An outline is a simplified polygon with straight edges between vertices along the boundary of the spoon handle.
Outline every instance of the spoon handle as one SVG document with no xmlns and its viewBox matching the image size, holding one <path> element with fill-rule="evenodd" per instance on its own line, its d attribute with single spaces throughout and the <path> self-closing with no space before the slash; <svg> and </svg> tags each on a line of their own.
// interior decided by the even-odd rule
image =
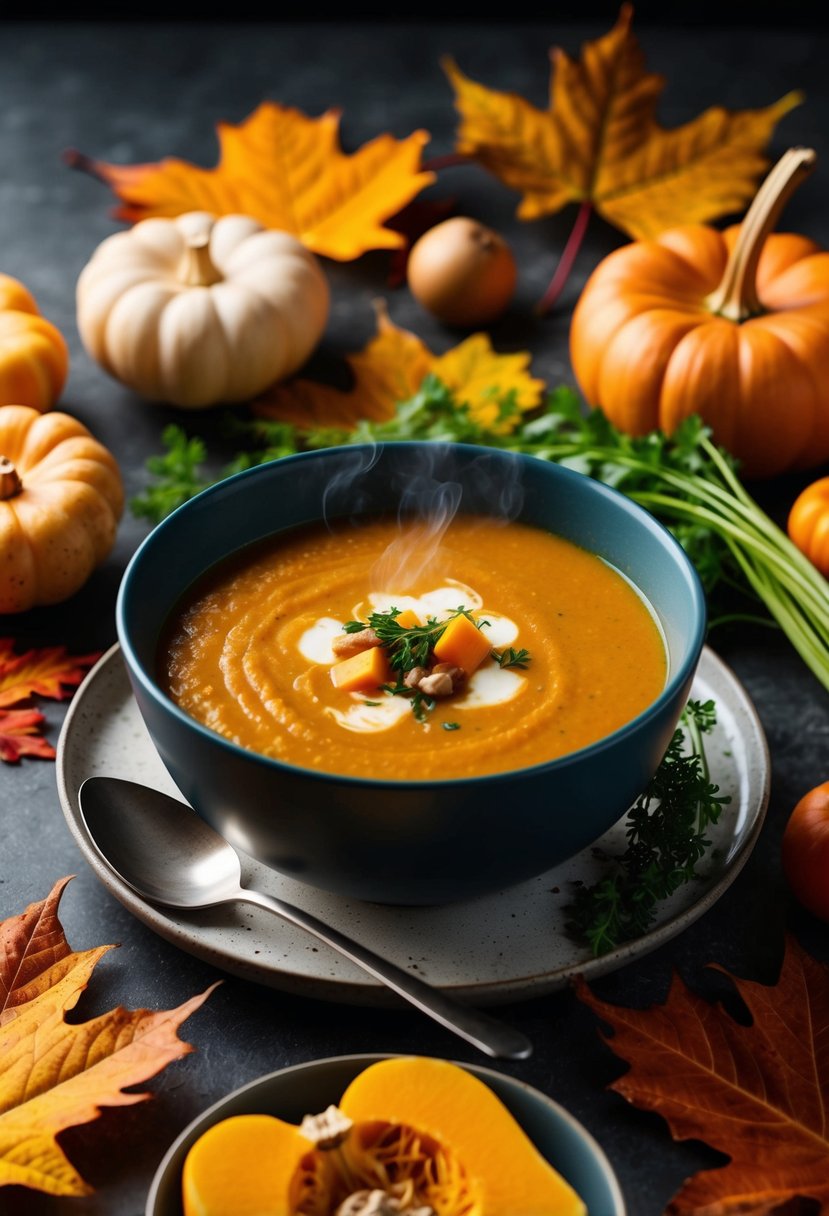
<svg viewBox="0 0 829 1216">
<path fill-rule="evenodd" d="M 492 1017 L 468 1006 L 376 954 L 305 911 L 276 898 L 248 888 L 241 888 L 237 897 L 276 913 L 288 921 L 304 929 L 372 975 L 423 1012 L 491 1057 L 510 1059 L 525 1059 L 532 1053 L 532 1044 L 524 1034 Z"/>
</svg>

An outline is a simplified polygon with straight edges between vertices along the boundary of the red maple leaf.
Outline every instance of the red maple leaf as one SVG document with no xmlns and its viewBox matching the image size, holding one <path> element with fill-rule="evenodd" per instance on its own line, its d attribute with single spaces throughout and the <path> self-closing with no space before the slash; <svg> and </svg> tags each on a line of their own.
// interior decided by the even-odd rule
<svg viewBox="0 0 829 1216">
<path fill-rule="evenodd" d="M 93 653 L 82 656 L 71 656 L 63 646 L 30 649 L 20 654 L 15 653 L 15 641 L 9 638 L 0 638 L 0 708 L 18 704 L 34 694 L 54 699 L 65 699 L 70 696 L 88 670 L 100 658 L 100 653 Z"/>
<path fill-rule="evenodd" d="M 720 1004 L 710 1004 L 675 978 L 664 1005 L 641 1011 L 610 1005 L 596 998 L 582 979 L 577 984 L 577 993 L 613 1030 L 606 1037 L 613 1051 L 632 1066 L 612 1087 L 635 1106 L 660 1113 L 667 1121 L 674 1139 L 700 1139 L 731 1158 L 725 1167 L 701 1172 L 688 1179 L 669 1205 L 665 1216 L 769 1216 L 798 1200 L 816 1201 L 820 1214 L 829 1213 L 829 969 L 815 961 L 789 937 L 778 983 L 772 987 L 730 976 L 751 1017 L 751 1025 L 738 1024 Z"/>
<path fill-rule="evenodd" d="M 39 733 L 41 726 L 45 719 L 43 714 L 34 709 L 16 710 L 0 710 L 0 759 L 9 763 L 17 762 L 24 755 L 34 756 L 46 759 L 53 759 L 56 753 L 53 747 Z"/>
</svg>

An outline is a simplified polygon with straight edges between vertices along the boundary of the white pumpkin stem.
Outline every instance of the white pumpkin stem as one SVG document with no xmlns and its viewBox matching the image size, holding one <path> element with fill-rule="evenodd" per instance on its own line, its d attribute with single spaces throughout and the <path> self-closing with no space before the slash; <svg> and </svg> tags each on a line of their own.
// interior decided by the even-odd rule
<svg viewBox="0 0 829 1216">
<path fill-rule="evenodd" d="M 185 248 L 177 272 L 178 279 L 188 286 L 201 286 L 206 287 L 221 281 L 223 277 L 212 261 L 209 251 L 209 234 L 201 233 L 187 236 Z"/>
<path fill-rule="evenodd" d="M 766 239 L 773 229 L 788 200 L 804 179 L 812 172 L 817 159 L 814 149 L 796 146 L 784 153 L 763 182 L 743 220 L 719 287 L 707 298 L 706 305 L 711 312 L 738 323 L 762 314 L 765 310 L 758 296 L 756 281 L 758 263 Z"/>
<path fill-rule="evenodd" d="M 4 456 L 0 456 L 0 501 L 12 498 L 19 494 L 23 487 L 21 479 L 12 461 Z"/>
</svg>

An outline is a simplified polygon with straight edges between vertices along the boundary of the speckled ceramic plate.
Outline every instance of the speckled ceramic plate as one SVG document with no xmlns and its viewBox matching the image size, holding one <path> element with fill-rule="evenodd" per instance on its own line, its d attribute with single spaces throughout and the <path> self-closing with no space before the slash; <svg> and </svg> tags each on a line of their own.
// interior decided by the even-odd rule
<svg viewBox="0 0 829 1216">
<path fill-rule="evenodd" d="M 707 747 L 713 778 L 732 799 L 712 833 L 715 846 L 703 866 L 700 880 L 683 888 L 660 909 L 656 923 L 648 935 L 596 959 L 566 936 L 565 905 L 576 881 L 591 883 L 600 873 L 595 847 L 538 877 L 489 896 L 441 907 L 398 907 L 365 903 L 317 890 L 243 857 L 243 882 L 301 906 L 432 983 L 482 1005 L 544 994 L 564 985 L 577 971 L 592 977 L 611 970 L 667 941 L 704 913 L 738 875 L 756 840 L 767 807 L 769 775 L 768 752 L 762 728 L 747 694 L 732 672 L 706 647 L 693 686 L 693 697 L 717 700 L 718 723 Z M 154 748 L 133 699 L 119 648 L 115 645 L 94 667 L 77 693 L 65 721 L 58 746 L 57 781 L 63 810 L 78 846 L 101 881 L 137 917 L 170 942 L 230 973 L 300 994 L 357 1004 L 393 1003 L 398 999 L 360 969 L 302 932 L 263 910 L 240 904 L 207 911 L 182 913 L 149 905 L 113 875 L 96 854 L 79 813 L 78 790 L 85 777 L 104 773 L 142 782 L 181 798 Z M 621 852 L 624 847 L 624 818 L 597 843 L 605 853 Z"/>
<path fill-rule="evenodd" d="M 336 1103 L 352 1079 L 371 1064 L 388 1056 L 369 1055 L 336 1057 L 313 1061 L 284 1069 L 256 1080 L 226 1096 L 194 1120 L 176 1139 L 159 1165 L 148 1195 L 145 1216 L 182 1216 L 181 1173 L 188 1150 L 205 1131 L 223 1119 L 242 1114 L 270 1114 L 298 1124 L 306 1112 L 324 1110 L 329 1103 Z M 617 1179 L 603 1151 L 583 1126 L 567 1111 L 534 1088 L 491 1069 L 465 1064 L 461 1065 L 490 1087 L 513 1115 L 544 1157 L 561 1173 L 585 1202 L 589 1216 L 625 1216 L 626 1207 Z"/>
</svg>

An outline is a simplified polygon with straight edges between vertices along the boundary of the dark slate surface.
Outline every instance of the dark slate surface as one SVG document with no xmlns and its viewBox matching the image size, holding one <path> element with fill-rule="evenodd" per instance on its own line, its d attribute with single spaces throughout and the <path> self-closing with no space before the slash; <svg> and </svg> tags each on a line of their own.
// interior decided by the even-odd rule
<svg viewBox="0 0 829 1216">
<path fill-rule="evenodd" d="M 178 413 L 143 403 L 104 375 L 82 351 L 73 317 L 76 276 L 100 240 L 116 229 L 103 186 L 61 164 L 61 152 L 70 146 L 123 164 L 178 154 L 208 165 L 215 159 L 214 122 L 242 119 L 265 97 L 296 105 L 315 115 L 330 105 L 344 108 L 343 141 L 349 150 L 386 128 L 402 137 L 418 126 L 432 131 L 434 154 L 450 151 L 454 121 L 451 93 L 437 62 L 448 51 L 473 78 L 546 102 L 546 46 L 557 42 L 571 50 L 613 21 L 610 9 L 600 24 L 451 25 L 274 25 L 35 23 L 2 25 L 0 233 L 1 269 L 24 280 L 71 342 L 73 367 L 61 406 L 81 418 L 120 459 L 129 494 L 141 487 L 144 458 L 158 449 L 161 427 Z M 139 1216 L 154 1168 L 170 1140 L 199 1111 L 235 1086 L 284 1065 L 334 1054 L 367 1051 L 418 1052 L 475 1060 L 474 1052 L 415 1014 L 348 1009 L 291 997 L 229 978 L 185 1029 L 199 1053 L 170 1067 L 153 1085 L 153 1104 L 107 1113 L 95 1129 L 65 1134 L 63 1142 L 98 1192 L 65 1204 L 12 1188 L 0 1192 L 0 1211 L 11 1216 L 70 1212 L 85 1216 Z M 720 903 L 676 941 L 595 984 L 605 998 L 638 1006 L 663 999 L 674 967 L 690 982 L 710 986 L 704 967 L 710 960 L 762 981 L 774 980 L 787 927 L 817 956 L 829 960 L 827 929 L 794 907 L 781 876 L 778 845 L 787 815 L 799 795 L 829 775 L 827 695 L 782 641 L 743 631 L 714 641 L 751 693 L 767 732 L 773 763 L 771 804 L 762 837 L 748 865 Z M 122 943 L 99 967 L 76 1015 L 84 1019 L 115 1005 L 170 1007 L 216 980 L 216 972 L 162 941 L 128 914 L 95 880 L 64 827 L 51 763 L 28 761 L 0 771 L 0 917 L 46 895 L 56 877 L 75 872 L 61 912 L 70 942 L 78 949 L 109 941 Z M 804 29 L 666 28 L 650 23 L 640 31 L 651 64 L 670 79 L 660 114 L 667 126 L 680 123 L 714 102 L 736 107 L 764 105 L 795 86 L 806 89 L 807 103 L 784 119 L 774 140 L 776 153 L 793 142 L 813 145 L 822 159 L 816 175 L 787 208 L 786 225 L 828 244 L 826 36 Z M 561 1101 L 596 1135 L 617 1170 L 632 1214 L 657 1216 L 687 1174 L 722 1159 L 699 1143 L 673 1144 L 661 1119 L 632 1109 L 605 1088 L 622 1070 L 582 1006 L 568 993 L 502 1009 L 537 1045 L 532 1061 L 502 1067 Z M 456 195 L 458 207 L 500 228 L 512 240 L 522 270 L 518 298 L 493 336 L 500 349 L 531 347 L 536 371 L 553 383 L 572 380 L 566 345 L 569 313 L 588 271 L 623 238 L 599 220 L 594 223 L 558 314 L 540 322 L 531 313 L 569 230 L 572 210 L 528 226 L 514 221 L 515 196 L 476 167 L 444 171 L 433 195 Z M 114 639 L 113 604 L 120 573 L 146 527 L 126 515 L 112 556 L 73 602 L 2 621 L 0 631 L 32 644 L 68 643 L 76 652 L 106 648 Z M 371 298 L 385 292 L 386 258 L 378 253 L 346 266 L 328 264 L 334 299 L 328 340 L 333 347 L 357 347 L 372 331 Z M 438 351 L 458 338 L 422 313 L 404 290 L 387 294 L 393 319 L 416 330 Z M 779 518 L 803 477 L 761 488 L 762 499 Z M 47 706 L 51 737 L 56 740 L 65 707 Z"/>
</svg>

